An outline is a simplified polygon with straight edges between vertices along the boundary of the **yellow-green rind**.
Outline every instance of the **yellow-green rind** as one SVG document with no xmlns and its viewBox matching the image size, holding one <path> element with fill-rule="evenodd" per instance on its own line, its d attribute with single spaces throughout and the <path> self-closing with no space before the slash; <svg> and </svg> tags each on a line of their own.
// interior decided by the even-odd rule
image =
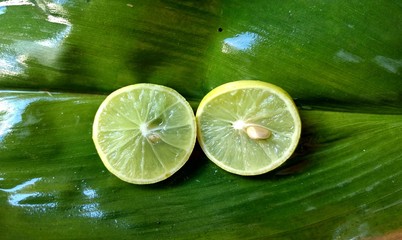
<svg viewBox="0 0 402 240">
<path fill-rule="evenodd" d="M 195 118 L 194 113 L 190 105 L 183 96 L 173 89 L 168 87 L 156 84 L 142 83 L 131 85 L 119 89 L 113 92 L 109 95 L 106 98 L 101 104 L 96 113 L 93 124 L 92 138 L 96 149 L 100 158 L 107 169 L 107 170 L 120 179 L 126 182 L 134 184 L 150 184 L 159 182 L 164 180 L 168 178 L 180 169 L 187 161 L 189 159 L 196 142 L 196 122 Z M 157 177 L 151 179 L 145 178 L 146 179 L 140 178 L 132 179 L 134 178 L 129 178 L 114 168 L 109 162 L 107 157 L 98 140 L 99 128 L 99 122 L 101 113 L 110 101 L 122 93 L 139 89 L 143 89 L 145 88 L 166 92 L 175 96 L 183 105 L 186 109 L 189 114 L 188 116 L 191 120 L 193 132 L 193 137 L 188 141 L 192 141 L 191 142 L 185 156 L 182 159 L 174 168 L 164 174 Z"/>
<path fill-rule="evenodd" d="M 221 85 L 215 88 L 205 95 L 205 96 L 200 103 L 196 113 L 197 131 L 197 139 L 202 149 L 209 159 L 221 168 L 229 172 L 240 175 L 247 176 L 252 176 L 264 174 L 278 167 L 291 157 L 297 146 L 301 135 L 301 120 L 296 106 L 290 95 L 283 89 L 275 85 L 266 82 L 255 80 L 238 80 L 240 81 L 229 82 Z M 205 145 L 200 125 L 201 125 L 200 118 L 203 112 L 203 110 L 210 100 L 218 96 L 231 91 L 250 88 L 255 88 L 255 87 L 267 90 L 277 95 L 284 101 L 292 116 L 295 124 L 295 132 L 292 139 L 292 145 L 287 150 L 285 155 L 283 155 L 273 163 L 262 168 L 257 171 L 248 171 L 236 169 L 224 164 L 218 159 L 210 153 Z M 221 140 L 225 142 L 225 139 Z"/>
</svg>

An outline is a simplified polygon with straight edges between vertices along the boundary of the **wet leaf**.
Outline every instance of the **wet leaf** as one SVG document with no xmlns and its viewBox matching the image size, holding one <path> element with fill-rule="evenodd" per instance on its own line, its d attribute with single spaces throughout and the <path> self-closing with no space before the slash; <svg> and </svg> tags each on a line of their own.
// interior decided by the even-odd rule
<svg viewBox="0 0 402 240">
<path fill-rule="evenodd" d="M 397 1 L 297 1 L 257 1 L 252 4 L 242 1 L 111 1 L 58 1 L 45 0 L 41 1 L 0 1 L 0 230 L 4 239 L 83 238 L 103 239 L 107 238 L 176 239 L 200 238 L 211 239 L 356 239 L 392 236 L 401 230 L 402 194 L 402 154 L 400 143 L 402 128 L 402 5 Z M 277 170 L 259 177 L 240 177 L 221 170 L 207 159 L 198 146 L 187 164 L 177 173 L 163 182 L 148 186 L 138 186 L 124 183 L 109 173 L 99 159 L 91 139 L 92 120 L 98 107 L 107 94 L 120 87 L 139 82 L 153 82 L 173 87 L 185 96 L 195 108 L 206 92 L 222 83 L 241 79 L 258 79 L 279 85 L 293 96 L 300 110 L 303 126 L 302 139 L 294 157 Z"/>
</svg>

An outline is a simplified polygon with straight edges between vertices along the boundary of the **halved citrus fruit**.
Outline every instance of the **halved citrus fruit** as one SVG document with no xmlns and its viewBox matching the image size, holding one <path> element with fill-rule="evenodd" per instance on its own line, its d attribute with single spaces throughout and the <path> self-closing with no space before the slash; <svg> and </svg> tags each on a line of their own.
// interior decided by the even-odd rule
<svg viewBox="0 0 402 240">
<path fill-rule="evenodd" d="M 128 86 L 117 90 L 108 96 L 99 107 L 94 120 L 93 129 L 93 140 L 99 155 L 107 169 L 119 178 L 127 182 L 138 184 L 148 184 L 161 181 L 172 175 L 186 163 L 194 147 L 196 139 L 196 125 L 194 113 L 189 103 L 177 92 L 171 88 L 154 84 L 143 83 Z"/>
<path fill-rule="evenodd" d="M 207 157 L 220 167 L 232 173 L 243 175 L 256 175 L 265 173 L 276 168 L 288 159 L 297 147 L 301 132 L 301 121 L 296 107 L 291 97 L 280 87 L 262 81 L 242 80 L 224 84 L 214 89 L 203 98 L 197 110 L 196 117 L 198 132 L 198 140 Z"/>
</svg>

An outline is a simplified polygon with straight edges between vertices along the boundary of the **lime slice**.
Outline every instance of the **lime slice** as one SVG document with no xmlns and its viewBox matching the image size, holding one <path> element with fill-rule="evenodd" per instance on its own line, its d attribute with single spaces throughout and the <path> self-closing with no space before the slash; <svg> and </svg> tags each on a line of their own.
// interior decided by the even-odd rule
<svg viewBox="0 0 402 240">
<path fill-rule="evenodd" d="M 214 89 L 203 98 L 197 110 L 196 116 L 198 128 L 198 140 L 207 157 L 220 167 L 229 172 L 241 175 L 256 175 L 265 173 L 279 166 L 291 156 L 297 146 L 301 132 L 301 121 L 296 107 L 291 97 L 282 89 L 274 85 L 265 82 L 249 80 L 243 80 L 224 84 Z"/>
<path fill-rule="evenodd" d="M 186 99 L 173 89 L 155 84 L 137 84 L 118 89 L 106 98 L 97 111 L 93 126 L 93 140 L 99 155 L 107 169 L 119 178 L 129 183 L 142 184 L 148 184 L 162 181 L 170 176 L 183 166 L 188 159 L 194 147 L 196 139 L 196 126 L 194 112 Z"/>
</svg>

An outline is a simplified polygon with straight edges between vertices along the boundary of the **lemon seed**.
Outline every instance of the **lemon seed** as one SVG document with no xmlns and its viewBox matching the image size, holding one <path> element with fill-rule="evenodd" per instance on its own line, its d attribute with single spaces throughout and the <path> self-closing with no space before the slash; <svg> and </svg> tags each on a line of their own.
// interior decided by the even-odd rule
<svg viewBox="0 0 402 240">
<path fill-rule="evenodd" d="M 269 138 L 271 134 L 270 130 L 264 127 L 256 125 L 251 125 L 246 128 L 246 132 L 249 138 L 256 140 L 261 140 Z"/>
</svg>

